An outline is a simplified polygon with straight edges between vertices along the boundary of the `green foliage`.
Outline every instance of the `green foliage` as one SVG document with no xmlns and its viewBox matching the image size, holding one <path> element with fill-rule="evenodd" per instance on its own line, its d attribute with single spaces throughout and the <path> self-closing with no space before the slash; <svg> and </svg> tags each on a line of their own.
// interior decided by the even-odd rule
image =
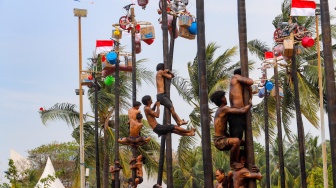
<svg viewBox="0 0 336 188">
<path fill-rule="evenodd" d="M 32 164 L 32 168 L 35 170 L 39 178 L 42 173 L 45 167 L 48 158 L 49 156 L 57 173 L 57 177 L 63 182 L 67 182 L 67 185 L 74 185 L 76 181 L 77 172 L 79 168 L 78 161 L 78 144 L 74 141 L 68 142 L 63 143 L 53 142 L 49 144 L 42 145 L 34 149 L 28 151 L 29 155 L 28 157 Z"/>
<path fill-rule="evenodd" d="M 319 167 L 315 167 L 311 169 L 307 178 L 307 180 L 308 188 L 322 188 L 324 187 L 323 182 L 323 169 Z"/>
<path fill-rule="evenodd" d="M 18 165 L 22 163 L 16 164 L 11 158 L 8 164 L 9 167 L 7 171 L 5 171 L 5 178 L 9 180 L 9 183 L 4 183 L 0 185 L 0 188 L 31 188 L 35 187 L 45 167 L 46 162 L 49 156 L 53 162 L 53 165 L 56 171 L 55 175 L 48 175 L 48 177 L 41 179 L 40 188 L 48 188 L 53 181 L 57 178 L 64 182 L 67 182 L 66 185 L 71 187 L 76 179 L 76 169 L 78 168 L 76 158 L 78 150 L 78 146 L 75 142 L 61 143 L 53 142 L 53 143 L 45 145 L 40 146 L 34 149 L 28 151 L 29 155 L 30 166 L 26 169 L 18 170 L 17 164 Z"/>
<path fill-rule="evenodd" d="M 11 188 L 11 186 L 7 183 L 2 183 L 4 184 L 0 184 L 0 188 Z"/>
<path fill-rule="evenodd" d="M 42 178 L 40 181 L 42 185 L 38 185 L 37 188 L 49 188 L 51 184 L 51 183 L 55 181 L 57 177 L 55 176 L 49 175 L 45 178 Z"/>
<path fill-rule="evenodd" d="M 20 183 L 18 182 L 20 178 L 19 179 L 19 174 L 17 169 L 15 165 L 14 166 L 14 161 L 11 159 L 9 159 L 9 164 L 8 162 L 9 167 L 8 171 L 5 171 L 5 176 L 9 181 L 11 183 L 12 187 L 17 188 L 18 188 L 22 187 Z"/>
<path fill-rule="evenodd" d="M 9 159 L 9 164 L 8 162 L 9 167 L 7 171 L 5 171 L 5 177 L 9 180 L 10 184 L 6 183 L 2 183 L 4 184 L 0 185 L 0 188 L 10 188 L 8 187 L 15 188 L 27 188 L 34 187 L 36 184 L 38 180 L 34 169 L 25 169 L 21 172 L 19 172 L 19 171 L 15 165 L 14 161 L 11 159 Z"/>
</svg>

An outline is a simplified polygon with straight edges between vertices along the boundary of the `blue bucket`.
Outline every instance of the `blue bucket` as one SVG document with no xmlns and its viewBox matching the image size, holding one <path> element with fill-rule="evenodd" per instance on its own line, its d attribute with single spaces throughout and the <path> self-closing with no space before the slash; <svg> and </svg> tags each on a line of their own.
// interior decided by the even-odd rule
<svg viewBox="0 0 336 188">
<path fill-rule="evenodd" d="M 196 35 L 197 33 L 197 23 L 195 20 L 193 23 L 192 21 L 190 28 L 189 26 L 188 30 L 191 34 Z"/>
<path fill-rule="evenodd" d="M 274 85 L 271 81 L 266 81 L 265 86 L 268 91 L 271 91 L 273 89 Z"/>
<path fill-rule="evenodd" d="M 114 52 L 110 52 L 106 54 L 106 59 L 108 62 L 109 63 L 113 65 L 116 64 L 117 58 L 117 54 Z"/>
</svg>

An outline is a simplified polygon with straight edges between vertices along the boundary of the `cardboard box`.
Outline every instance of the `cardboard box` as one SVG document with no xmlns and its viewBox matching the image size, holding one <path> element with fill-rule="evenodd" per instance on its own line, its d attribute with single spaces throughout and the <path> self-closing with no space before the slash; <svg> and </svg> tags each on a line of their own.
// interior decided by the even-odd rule
<svg viewBox="0 0 336 188">
<path fill-rule="evenodd" d="M 189 32 L 188 28 L 184 27 L 180 27 L 179 30 L 179 36 L 184 38 L 191 39 L 195 39 L 195 35 L 193 35 Z"/>
<path fill-rule="evenodd" d="M 251 86 L 252 90 L 252 94 L 257 94 L 259 92 L 258 85 L 253 85 Z"/>
<path fill-rule="evenodd" d="M 119 30 L 119 34 L 117 36 L 118 31 L 117 33 L 115 29 L 113 30 L 112 31 L 112 38 L 119 39 L 123 38 L 122 37 L 122 32 L 123 31 Z"/>
<path fill-rule="evenodd" d="M 191 16 L 189 15 L 187 15 L 183 14 L 179 16 L 179 20 L 178 25 L 181 27 L 189 27 L 191 24 L 193 20 Z"/>
<path fill-rule="evenodd" d="M 81 74 L 81 85 L 92 85 L 93 84 L 93 80 L 89 80 L 89 76 L 91 76 L 91 74 L 87 73 L 83 74 Z"/>
<path fill-rule="evenodd" d="M 145 27 L 141 27 L 140 30 L 141 39 L 143 40 L 148 39 L 155 39 L 155 31 L 153 26 L 143 26 Z"/>
<path fill-rule="evenodd" d="M 290 38 L 285 38 L 287 39 L 284 39 L 283 43 L 284 47 L 284 51 L 283 55 L 287 57 L 292 57 L 293 53 L 294 40 Z"/>
</svg>

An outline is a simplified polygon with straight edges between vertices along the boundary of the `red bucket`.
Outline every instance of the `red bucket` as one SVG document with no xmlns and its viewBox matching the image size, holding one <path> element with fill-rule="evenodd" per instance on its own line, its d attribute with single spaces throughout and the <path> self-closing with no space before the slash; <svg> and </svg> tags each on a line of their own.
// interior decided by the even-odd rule
<svg viewBox="0 0 336 188">
<path fill-rule="evenodd" d="M 303 47 L 308 48 L 314 46 L 314 39 L 310 37 L 305 36 L 302 40 L 302 45 Z"/>
<path fill-rule="evenodd" d="M 268 51 L 264 53 L 265 59 L 269 59 L 273 58 L 273 52 L 272 51 Z"/>
</svg>

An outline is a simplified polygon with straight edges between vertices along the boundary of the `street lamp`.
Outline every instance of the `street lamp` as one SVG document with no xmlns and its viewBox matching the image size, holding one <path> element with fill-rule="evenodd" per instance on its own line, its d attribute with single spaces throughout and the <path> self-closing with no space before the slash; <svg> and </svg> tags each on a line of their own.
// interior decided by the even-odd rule
<svg viewBox="0 0 336 188">
<path fill-rule="evenodd" d="M 315 15 L 316 23 L 316 45 L 317 49 L 318 65 L 318 80 L 319 94 L 319 98 L 320 118 L 321 135 L 322 147 L 323 167 L 324 187 L 327 188 L 328 186 L 328 175 L 327 164 L 326 151 L 325 132 L 324 122 L 323 99 L 323 94 L 322 75 L 322 70 L 320 52 L 319 32 L 319 21 L 318 23 L 319 16 L 321 13 L 320 8 L 320 4 L 316 3 Z"/>
<path fill-rule="evenodd" d="M 80 89 L 75 89 L 75 90 L 76 95 L 80 95 L 79 94 Z M 85 93 L 85 90 L 84 89 L 80 90 L 82 91 L 82 95 L 86 94 Z"/>
<path fill-rule="evenodd" d="M 85 180 L 84 151 L 84 146 L 83 127 L 83 103 L 82 105 L 83 97 L 83 92 L 79 92 L 79 106 L 80 110 L 79 114 L 80 118 L 80 187 L 83 188 L 85 187 Z M 81 35 L 81 17 L 86 17 L 87 15 L 87 10 L 85 9 L 76 9 L 76 7 L 73 11 L 75 17 L 78 17 L 78 27 L 79 47 L 79 91 L 82 91 L 81 77 L 82 71 L 82 54 Z"/>
</svg>

